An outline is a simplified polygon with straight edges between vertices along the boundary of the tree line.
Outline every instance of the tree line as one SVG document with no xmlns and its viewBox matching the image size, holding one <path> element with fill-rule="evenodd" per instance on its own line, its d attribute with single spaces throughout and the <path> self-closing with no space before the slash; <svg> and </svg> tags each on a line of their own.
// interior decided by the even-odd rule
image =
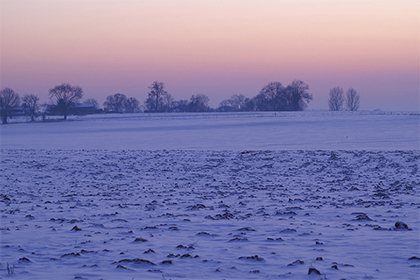
<svg viewBox="0 0 420 280">
<path fill-rule="evenodd" d="M 211 108 L 209 104 L 210 98 L 204 94 L 193 94 L 189 100 L 175 100 L 167 90 L 163 82 L 155 81 L 148 87 L 147 97 L 142 106 L 135 97 L 128 97 L 120 92 L 107 96 L 103 104 L 103 109 L 99 108 L 99 103 L 96 99 L 88 98 L 82 102 L 92 105 L 96 112 L 115 113 L 162 112 L 209 112 L 213 111 L 226 112 L 265 111 L 301 111 L 305 109 L 313 98 L 309 91 L 309 85 L 300 80 L 295 80 L 286 86 L 279 82 L 271 82 L 264 86 L 256 96 L 249 98 L 241 94 L 236 94 L 222 101 L 216 109 Z M 71 114 L 83 98 L 83 91 L 81 87 L 64 83 L 49 90 L 50 104 L 40 104 L 38 95 L 28 94 L 20 98 L 18 94 L 9 88 L 5 88 L 0 91 L 0 103 L 1 115 L 3 124 L 7 124 L 7 119 L 14 115 L 18 107 L 22 104 L 21 109 L 33 122 L 38 115 L 54 114 L 62 115 L 64 120 Z M 330 90 L 329 110 L 341 110 L 344 102 L 343 88 L 337 87 Z M 360 103 L 360 97 L 352 87 L 347 93 L 346 104 L 350 110 L 357 110 Z"/>
<path fill-rule="evenodd" d="M 359 109 L 360 105 L 360 96 L 354 88 L 350 88 L 346 91 L 346 95 L 344 96 L 344 89 L 338 86 L 333 88 L 332 88 L 329 93 L 329 98 L 328 102 L 329 108 L 332 111 L 339 111 L 344 109 L 344 103 L 346 106 L 347 110 L 352 111 L 356 111 Z"/>
</svg>

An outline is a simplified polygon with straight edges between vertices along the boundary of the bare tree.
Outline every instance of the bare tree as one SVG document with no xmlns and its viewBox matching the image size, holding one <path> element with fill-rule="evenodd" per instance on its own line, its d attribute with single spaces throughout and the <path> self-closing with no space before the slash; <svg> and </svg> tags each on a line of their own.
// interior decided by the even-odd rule
<svg viewBox="0 0 420 280">
<path fill-rule="evenodd" d="M 99 103 L 96 99 L 92 98 L 87 98 L 89 99 L 84 100 L 84 103 L 88 103 L 93 104 L 95 110 L 98 109 L 99 109 Z"/>
<path fill-rule="evenodd" d="M 136 113 L 140 111 L 139 101 L 135 98 L 133 97 L 129 97 L 125 102 L 124 107 L 126 112 L 129 113 Z"/>
<path fill-rule="evenodd" d="M 164 93 L 162 97 L 162 110 L 168 112 L 172 111 L 175 105 L 175 99 L 168 93 Z"/>
<path fill-rule="evenodd" d="M 196 95 L 192 95 L 190 99 L 190 101 L 188 105 L 190 113 L 191 112 L 205 112 L 210 110 L 209 106 L 208 105 L 209 100 L 210 100 L 208 96 L 203 94 L 198 94 Z"/>
<path fill-rule="evenodd" d="M 104 105 L 104 109 L 107 111 L 122 113 L 123 113 L 125 106 L 126 100 L 127 102 L 127 98 L 125 95 L 120 93 L 115 93 L 117 94 L 107 96 L 106 100 L 103 105 Z"/>
<path fill-rule="evenodd" d="M 165 111 L 164 104 L 164 99 L 168 99 L 168 93 L 165 89 L 165 86 L 163 82 L 154 81 L 148 88 L 149 88 L 148 96 L 145 102 L 145 106 L 147 110 L 156 112 L 160 112 Z"/>
<path fill-rule="evenodd" d="M 231 112 L 240 111 L 250 111 L 253 109 L 249 107 L 250 99 L 241 94 L 233 94 L 230 99 L 222 100 L 224 101 L 220 102 L 218 110 L 221 111 Z"/>
<path fill-rule="evenodd" d="M 24 104 L 25 110 L 27 114 L 31 117 L 31 121 L 34 121 L 36 115 L 39 110 L 39 97 L 36 95 L 32 94 L 28 94 L 23 96 L 22 101 Z"/>
<path fill-rule="evenodd" d="M 72 86 L 69 84 L 64 83 L 55 87 L 49 91 L 50 99 L 54 102 L 58 109 L 63 115 L 65 120 L 66 120 L 69 112 L 69 108 L 74 105 L 78 103 L 83 96 L 83 91 L 81 87 L 77 86 Z"/>
<path fill-rule="evenodd" d="M 360 96 L 354 88 L 349 88 L 346 93 L 346 105 L 348 110 L 352 111 L 356 111 L 359 109 L 360 105 Z"/>
<path fill-rule="evenodd" d="M 292 111 L 303 111 L 307 106 L 307 102 L 308 104 L 311 99 L 312 101 L 312 95 L 308 93 L 309 88 L 308 84 L 307 84 L 302 81 L 298 80 L 294 80 L 291 84 L 287 86 L 285 90 L 289 101 L 288 103 L 289 107 L 288 109 Z"/>
<path fill-rule="evenodd" d="M 0 91 L 0 105 L 2 121 L 3 124 L 7 124 L 7 118 L 12 116 L 11 115 L 12 108 L 20 105 L 20 99 L 19 95 L 9 88 L 5 88 Z"/>
<path fill-rule="evenodd" d="M 188 110 L 188 100 L 178 100 L 173 102 L 173 109 L 177 112 L 187 112 Z"/>
<path fill-rule="evenodd" d="M 262 111 L 285 111 L 288 109 L 289 101 L 287 98 L 284 86 L 279 82 L 272 82 L 263 87 L 263 88 L 258 95 L 254 97 L 255 106 L 257 110 Z"/>
<path fill-rule="evenodd" d="M 235 104 L 231 97 L 230 99 L 226 99 L 222 101 L 219 103 L 219 107 L 216 109 L 219 111 L 228 112 L 232 112 L 236 111 Z"/>
<path fill-rule="evenodd" d="M 245 99 L 244 103 L 242 108 L 241 106 L 241 111 L 254 111 L 255 109 L 255 104 L 254 99 L 249 98 L 245 98 Z"/>
<path fill-rule="evenodd" d="M 331 111 L 338 111 L 342 110 L 344 102 L 344 95 L 343 90 L 341 87 L 337 86 L 337 87 L 332 88 L 329 93 L 329 98 L 328 102 L 329 108 Z"/>
<path fill-rule="evenodd" d="M 246 97 L 244 95 L 240 94 L 235 94 L 231 97 L 233 108 L 237 111 L 242 111 L 245 105 L 245 103 Z"/>
</svg>

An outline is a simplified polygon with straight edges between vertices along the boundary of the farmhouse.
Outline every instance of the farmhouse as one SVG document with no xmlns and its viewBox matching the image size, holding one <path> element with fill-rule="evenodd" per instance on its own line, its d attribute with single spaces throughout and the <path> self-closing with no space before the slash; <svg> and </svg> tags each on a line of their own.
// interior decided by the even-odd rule
<svg viewBox="0 0 420 280">
<path fill-rule="evenodd" d="M 26 106 L 15 106 L 10 108 L 6 111 L 4 108 L 0 108 L 0 115 L 3 116 L 3 114 L 7 113 L 10 116 L 24 116 L 26 114 L 27 110 Z"/>
<path fill-rule="evenodd" d="M 78 103 L 73 105 L 72 104 L 69 108 L 69 112 L 68 110 L 69 115 L 84 115 L 93 114 L 97 113 L 97 109 L 93 103 Z M 62 110 L 56 105 L 47 105 L 47 106 L 44 112 L 47 115 L 60 115 L 62 114 Z"/>
</svg>

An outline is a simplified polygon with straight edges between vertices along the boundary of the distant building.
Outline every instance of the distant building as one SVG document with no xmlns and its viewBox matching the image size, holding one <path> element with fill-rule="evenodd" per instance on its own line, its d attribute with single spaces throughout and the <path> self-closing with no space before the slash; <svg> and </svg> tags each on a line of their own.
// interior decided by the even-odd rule
<svg viewBox="0 0 420 280">
<path fill-rule="evenodd" d="M 17 106 L 10 108 L 7 113 L 10 116 L 22 116 L 26 115 L 26 107 L 24 106 Z M 5 110 L 1 108 L 0 109 L 0 114 L 2 117 L 5 112 Z"/>
<path fill-rule="evenodd" d="M 80 104 L 76 104 L 69 107 L 69 114 L 78 115 L 82 115 L 95 114 L 96 112 L 96 108 L 94 104 L 92 103 L 78 103 Z"/>
<path fill-rule="evenodd" d="M 93 103 L 79 103 L 70 106 L 68 112 L 69 115 L 85 115 L 94 114 L 100 112 L 98 111 Z M 47 115 L 61 115 L 62 113 L 60 109 L 57 105 L 47 105 L 47 106 L 44 113 Z"/>
</svg>

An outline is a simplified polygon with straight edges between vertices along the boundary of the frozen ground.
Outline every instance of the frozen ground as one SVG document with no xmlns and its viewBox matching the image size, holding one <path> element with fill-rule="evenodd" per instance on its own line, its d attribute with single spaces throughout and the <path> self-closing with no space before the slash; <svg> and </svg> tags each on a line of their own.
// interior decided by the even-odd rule
<svg viewBox="0 0 420 280">
<path fill-rule="evenodd" d="M 420 153 L 416 151 L 399 152 L 255 151 L 232 152 L 214 151 L 79 151 L 3 150 L 1 162 L 1 276 L 7 276 L 7 262 L 14 271 L 13 277 L 24 279 L 73 279 L 80 277 L 91 279 L 228 279 L 282 278 L 289 279 L 321 279 L 325 276 L 329 279 L 419 279 L 419 167 Z M 395 225 L 399 221 L 406 223 L 411 230 L 396 230 Z M 310 266 L 320 270 L 321 276 L 307 276 Z"/>
<path fill-rule="evenodd" d="M 420 275 L 420 189 L 419 115 L 380 115 L 303 113 L 299 114 L 175 115 L 147 116 L 92 118 L 56 123 L 18 124 L 1 126 L 0 199 L 0 278 L 9 279 L 418 279 Z M 312 268 L 318 269 L 320 275 L 307 273 Z"/>
</svg>

